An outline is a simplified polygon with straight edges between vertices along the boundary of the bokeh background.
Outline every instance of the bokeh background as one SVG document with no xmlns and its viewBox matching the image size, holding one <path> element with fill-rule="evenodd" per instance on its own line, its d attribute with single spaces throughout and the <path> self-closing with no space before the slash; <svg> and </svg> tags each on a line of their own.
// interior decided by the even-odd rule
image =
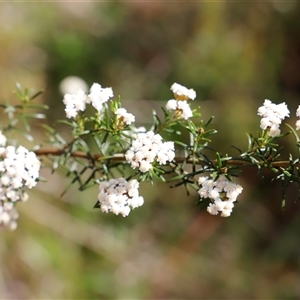
<svg viewBox="0 0 300 300">
<path fill-rule="evenodd" d="M 256 133 L 259 129 L 259 117 L 255 114 L 266 98 L 276 103 L 287 102 L 293 115 L 288 122 L 293 125 L 300 96 L 300 4 L 296 1 L 252 1 L 154 1 L 42 2 L 0 2 L 0 101 L 16 101 L 12 93 L 16 81 L 27 87 L 45 91 L 38 101 L 49 104 L 48 121 L 50 125 L 58 118 L 64 118 L 62 95 L 59 89 L 60 82 L 68 76 L 79 76 L 90 86 L 94 82 L 113 87 L 115 95 L 121 95 L 123 106 L 136 115 L 138 124 L 145 125 L 151 121 L 151 108 L 158 108 L 171 98 L 170 86 L 174 81 L 196 90 L 197 98 L 193 105 L 200 105 L 203 119 L 215 116 L 213 127 L 219 131 L 213 145 L 223 153 L 232 154 L 231 143 L 244 149 L 247 144 L 246 132 Z M 1 232 L 0 247 L 0 299 L 166 299 L 300 299 L 300 217 L 299 205 L 294 203 L 299 191 L 294 187 L 289 188 L 286 209 L 281 211 L 281 195 L 280 184 L 270 182 L 270 174 L 266 173 L 264 181 L 260 180 L 255 170 L 245 170 L 239 180 L 244 189 L 230 219 L 212 216 L 196 207 L 197 195 L 193 192 L 188 198 L 182 189 L 172 189 L 162 184 L 142 184 L 141 192 L 146 200 L 144 206 L 133 211 L 128 218 L 104 214 L 93 208 L 98 192 L 96 187 L 81 193 L 75 184 L 61 199 L 60 194 L 68 183 L 62 171 L 51 174 L 49 170 L 43 170 L 43 176 L 49 180 L 30 192 L 30 201 L 17 205 L 20 212 L 19 228 L 13 232 Z M 291 153 L 296 153 L 293 137 L 287 137 L 284 144 Z M 36 141 L 41 143 L 46 139 L 36 123 Z"/>
</svg>

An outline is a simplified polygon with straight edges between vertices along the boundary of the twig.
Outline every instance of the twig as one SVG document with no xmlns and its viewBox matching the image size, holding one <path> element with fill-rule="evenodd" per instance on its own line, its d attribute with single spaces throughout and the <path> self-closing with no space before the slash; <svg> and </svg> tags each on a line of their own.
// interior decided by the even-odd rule
<svg viewBox="0 0 300 300">
<path fill-rule="evenodd" d="M 89 160 L 92 158 L 97 161 L 104 159 L 109 159 L 115 161 L 124 161 L 126 156 L 122 153 L 115 154 L 111 156 L 104 156 L 100 154 L 88 154 L 83 151 L 74 151 L 69 154 L 72 157 L 83 158 Z M 37 156 L 49 156 L 47 155 L 59 156 L 66 153 L 66 149 L 48 148 L 42 148 L 34 151 Z M 242 166 L 253 165 L 249 161 L 234 159 L 226 160 L 227 165 L 231 165 Z M 276 168 L 285 168 L 291 165 L 289 161 L 276 161 L 269 164 L 272 166 Z M 200 164 L 203 162 L 201 161 L 196 162 L 192 159 L 188 159 L 187 162 L 185 157 L 176 157 L 174 159 L 177 163 L 181 163 L 185 161 L 187 163 L 195 163 Z M 294 165 L 296 166 L 300 166 L 300 162 Z"/>
</svg>

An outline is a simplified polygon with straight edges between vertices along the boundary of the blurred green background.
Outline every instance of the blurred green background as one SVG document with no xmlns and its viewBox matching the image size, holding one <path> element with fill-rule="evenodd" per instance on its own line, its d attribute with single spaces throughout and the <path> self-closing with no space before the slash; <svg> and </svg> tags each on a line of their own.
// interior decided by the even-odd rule
<svg viewBox="0 0 300 300">
<path fill-rule="evenodd" d="M 158 108 L 171 98 L 170 85 L 177 82 L 197 91 L 197 98 L 192 105 L 200 105 L 203 119 L 215 116 L 213 127 L 219 131 L 213 145 L 224 153 L 232 154 L 231 144 L 245 148 L 247 143 L 246 132 L 256 133 L 259 129 L 259 117 L 255 114 L 266 98 L 276 103 L 287 102 L 292 113 L 288 122 L 293 126 L 300 97 L 300 5 L 295 1 L 271 1 L 251 2 L 141 1 L 99 2 L 16 3 L 10 2 L 0 3 L 0 78 L 1 82 L 0 99 L 14 101 L 13 90 L 16 81 L 36 90 L 46 90 L 39 100 L 50 105 L 49 123 L 64 116 L 60 83 L 67 75 L 79 76 L 90 85 L 95 82 L 112 87 L 115 95 L 121 95 L 123 106 L 136 115 L 137 123 L 143 125 L 150 122 L 152 108 Z M 294 203 L 298 190 L 292 187 L 288 190 L 288 201 L 285 211 L 281 210 L 280 184 L 270 182 L 270 174 L 265 173 L 265 180 L 261 181 L 254 170 L 245 170 L 240 178 L 244 190 L 230 218 L 222 218 L 210 215 L 196 206 L 197 194 L 186 197 L 184 189 L 173 189 L 161 184 L 154 185 L 142 184 L 141 192 L 145 199 L 145 204 L 132 212 L 128 218 L 105 214 L 93 209 L 98 191 L 96 187 L 80 193 L 75 185 L 62 199 L 58 197 L 68 183 L 61 172 L 52 174 L 45 168 L 42 175 L 48 179 L 48 183 L 39 183 L 36 189 L 30 191 L 30 201 L 17 205 L 20 212 L 19 227 L 15 232 L 2 232 L 1 244 L 0 299 L 7 299 L 177 299 L 300 299 L 300 228 L 299 205 Z M 293 138 L 287 137 L 285 147 L 296 154 Z M 37 141 L 42 143 L 45 138 L 37 126 L 36 131 Z"/>
</svg>

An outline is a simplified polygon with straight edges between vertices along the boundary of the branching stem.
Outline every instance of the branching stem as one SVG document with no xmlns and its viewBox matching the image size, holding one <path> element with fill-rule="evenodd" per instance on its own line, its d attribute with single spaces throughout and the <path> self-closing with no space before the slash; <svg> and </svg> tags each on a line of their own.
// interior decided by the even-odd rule
<svg viewBox="0 0 300 300">
<path fill-rule="evenodd" d="M 100 154 L 88 154 L 83 151 L 74 151 L 69 154 L 72 157 L 82 158 L 88 160 L 92 157 L 95 161 L 99 161 L 103 159 L 109 159 L 115 161 L 124 161 L 126 156 L 122 153 L 115 154 L 111 156 L 104 156 Z M 37 156 L 49 156 L 47 155 L 59 156 L 67 152 L 65 149 L 51 148 L 42 148 L 34 151 Z M 226 159 L 227 165 L 239 166 L 254 165 L 250 161 L 235 159 Z M 276 161 L 269 164 L 273 167 L 278 168 L 286 168 L 291 165 L 289 161 Z M 186 157 L 175 157 L 175 161 L 178 163 L 182 163 L 184 162 L 194 164 L 201 164 L 201 161 L 198 162 L 191 158 L 186 161 Z M 299 162 L 296 166 L 300 166 Z"/>
</svg>

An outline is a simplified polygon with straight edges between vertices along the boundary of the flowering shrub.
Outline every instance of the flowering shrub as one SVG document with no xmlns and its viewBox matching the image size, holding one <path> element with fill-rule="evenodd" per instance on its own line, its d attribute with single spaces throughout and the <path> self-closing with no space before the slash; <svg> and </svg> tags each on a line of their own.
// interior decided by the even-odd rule
<svg viewBox="0 0 300 300">
<path fill-rule="evenodd" d="M 286 188 L 289 184 L 296 182 L 300 188 L 299 169 L 299 158 L 290 156 L 286 161 L 279 160 L 279 154 L 277 140 L 291 133 L 295 136 L 298 147 L 300 140 L 296 131 L 300 129 L 300 120 L 296 124 L 296 129 L 289 125 L 290 131 L 281 135 L 280 124 L 290 113 L 285 103 L 275 104 L 266 99 L 262 106 L 258 108 L 258 114 L 261 118 L 260 125 L 261 130 L 257 137 L 248 134 L 248 148 L 244 151 L 235 146 L 238 153 L 237 157 L 222 156 L 216 149 L 212 158 L 207 155 L 211 136 L 218 132 L 210 127 L 213 117 L 204 122 L 201 118 L 200 108 L 192 109 L 190 101 L 196 99 L 196 92 L 177 83 L 170 86 L 175 98 L 166 102 L 162 119 L 154 112 L 152 125 L 149 129 L 135 126 L 135 116 L 122 107 L 120 97 L 114 98 L 113 90 L 94 83 L 88 94 L 79 88 L 75 93 L 65 95 L 62 100 L 65 106 L 66 119 L 58 121 L 69 126 L 73 138 L 67 142 L 52 126 L 44 124 L 44 128 L 49 134 L 49 146 L 34 145 L 30 151 L 20 144 L 14 137 L 19 131 L 32 143 L 30 118 L 43 119 L 45 114 L 28 112 L 33 109 L 46 109 L 46 106 L 34 104 L 34 100 L 40 93 L 33 95 L 27 90 L 18 85 L 16 94 L 20 100 L 20 104 L 15 105 L 5 104 L 1 105 L 7 115 L 8 124 L 0 129 L 0 228 L 12 230 L 16 228 L 18 215 L 15 206 L 17 202 L 27 200 L 26 188 L 32 189 L 39 180 L 40 161 L 37 157 L 46 156 L 52 161 L 54 171 L 60 166 L 67 169 L 67 175 L 73 177 L 72 183 L 79 182 L 81 191 L 96 184 L 100 187 L 95 208 L 100 208 L 102 212 L 125 216 L 129 215 L 130 211 L 143 205 L 144 199 L 138 192 L 140 182 L 149 181 L 153 184 L 155 180 L 166 182 L 174 182 L 173 187 L 182 186 L 196 190 L 199 195 L 199 203 L 204 204 L 211 215 L 230 216 L 239 195 L 244 188 L 232 180 L 238 176 L 243 167 L 269 168 L 274 174 L 274 178 L 283 181 L 283 202 Z M 180 140 L 181 131 L 189 132 L 190 140 L 188 144 Z M 92 153 L 87 137 L 93 140 L 98 149 L 97 153 Z M 91 114 L 85 109 L 90 103 L 94 110 Z M 300 118 L 300 105 L 295 115 Z M 188 171 L 186 164 L 192 165 L 192 171 Z"/>
</svg>

